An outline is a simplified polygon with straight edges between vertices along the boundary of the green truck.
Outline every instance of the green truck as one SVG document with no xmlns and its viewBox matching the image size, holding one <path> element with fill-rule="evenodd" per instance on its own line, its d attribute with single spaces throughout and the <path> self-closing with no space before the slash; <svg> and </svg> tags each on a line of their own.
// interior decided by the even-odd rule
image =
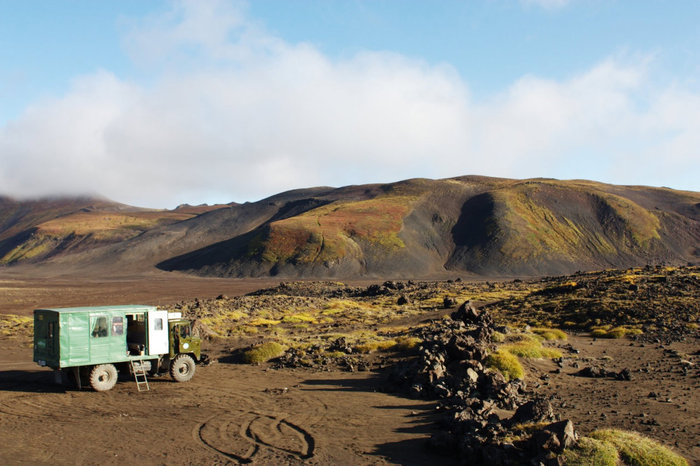
<svg viewBox="0 0 700 466">
<path fill-rule="evenodd" d="M 107 391 L 116 385 L 119 370 L 134 376 L 140 391 L 142 383 L 147 387 L 146 373 L 154 375 L 168 371 L 176 382 L 185 382 L 191 379 L 195 371 L 195 363 L 202 360 L 200 338 L 192 335 L 191 321 L 182 318 L 181 313 L 172 313 L 152 306 L 136 305 L 41 309 L 34 310 L 34 361 L 39 364 L 72 375 L 79 388 L 87 381 L 96 391 Z"/>
</svg>

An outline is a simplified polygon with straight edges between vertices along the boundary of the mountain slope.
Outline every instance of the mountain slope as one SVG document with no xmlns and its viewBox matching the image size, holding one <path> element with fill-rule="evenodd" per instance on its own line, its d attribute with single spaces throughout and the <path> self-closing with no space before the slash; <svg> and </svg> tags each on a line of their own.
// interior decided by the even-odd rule
<svg viewBox="0 0 700 466">
<path fill-rule="evenodd" d="M 86 198 L 61 198 L 25 201 L 18 201 L 7 198 L 0 198 L 0 265 L 39 262 L 58 256 L 73 255 L 82 251 L 90 251 L 105 245 L 122 243 L 160 225 L 167 225 L 191 218 L 214 207 L 182 207 L 172 211 L 144 209 L 125 205 L 102 199 Z"/>
<path fill-rule="evenodd" d="M 271 220 L 246 233 L 160 263 L 160 268 L 217 276 L 358 276 L 369 275 L 426 276 L 452 271 L 504 275 L 565 273 L 581 269 L 631 266 L 665 262 L 682 263 L 697 261 L 700 241 L 700 195 L 661 188 L 622 187 L 584 181 L 530 180 L 519 181 L 476 177 L 463 177 L 445 180 L 412 180 L 380 186 L 373 197 L 364 200 L 348 199 L 336 191 L 334 201 L 282 220 Z"/>
<path fill-rule="evenodd" d="M 62 270 L 78 269 L 97 273 L 147 271 L 156 266 L 164 270 L 225 277 L 250 277 L 274 275 L 286 277 L 359 277 L 364 276 L 423 277 L 473 273 L 488 275 L 537 275 L 662 263 L 681 264 L 700 261 L 700 193 L 636 186 L 617 186 L 582 180 L 563 181 L 548 179 L 516 180 L 467 176 L 440 180 L 416 179 L 381 185 L 350 186 L 339 188 L 322 187 L 289 191 L 253 203 L 192 207 L 187 205 L 172 211 L 147 210 L 91 199 L 18 202 L 0 197 L 0 265 L 33 263 Z"/>
</svg>

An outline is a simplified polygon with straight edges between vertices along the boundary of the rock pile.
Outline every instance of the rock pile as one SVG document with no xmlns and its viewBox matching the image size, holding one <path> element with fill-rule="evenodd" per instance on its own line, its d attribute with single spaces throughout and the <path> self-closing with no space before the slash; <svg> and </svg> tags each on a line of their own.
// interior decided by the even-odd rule
<svg viewBox="0 0 700 466">
<path fill-rule="evenodd" d="M 548 401 L 540 399 L 531 400 L 523 380 L 508 380 L 497 370 L 486 367 L 487 355 L 494 350 L 493 335 L 496 330 L 506 332 L 505 328 L 496 329 L 489 313 L 479 311 L 468 301 L 451 315 L 452 320 L 440 321 L 421 331 L 420 335 L 424 342 L 419 351 L 419 358 L 395 366 L 389 377 L 390 384 L 417 397 L 437 398 L 441 400 L 437 408 L 443 415 L 441 423 L 443 429 L 431 438 L 428 446 L 440 454 L 459 454 L 469 464 L 490 464 L 497 465 L 520 464 L 559 464 L 558 454 L 576 442 L 576 435 L 571 421 L 559 421 Z"/>
<path fill-rule="evenodd" d="M 501 407 L 512 408 L 517 406 L 520 394 L 524 388 L 524 383 L 519 380 L 509 381 L 498 371 L 486 368 L 485 363 L 487 355 L 495 349 L 492 339 L 495 329 L 491 316 L 486 313 L 480 313 L 467 301 L 454 313 L 451 321 L 440 321 L 427 328 L 421 330 L 418 335 L 423 341 L 418 358 L 395 366 L 389 378 L 391 384 L 406 390 L 414 396 L 443 398 L 455 401 L 475 398 L 496 401 Z"/>
<path fill-rule="evenodd" d="M 277 369 L 284 368 L 309 368 L 317 370 L 327 370 L 338 369 L 352 372 L 359 371 L 367 371 L 372 369 L 372 364 L 360 355 L 356 354 L 351 345 L 347 343 L 345 337 L 341 337 L 326 345 L 316 344 L 305 349 L 297 348 L 290 348 L 281 356 L 274 361 L 273 367 Z M 329 353 L 335 353 L 333 357 L 328 356 Z"/>
</svg>

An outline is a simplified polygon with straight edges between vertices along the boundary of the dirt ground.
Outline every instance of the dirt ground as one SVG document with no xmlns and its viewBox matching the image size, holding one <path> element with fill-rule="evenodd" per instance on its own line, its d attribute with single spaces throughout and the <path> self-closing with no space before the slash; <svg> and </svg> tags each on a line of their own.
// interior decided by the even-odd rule
<svg viewBox="0 0 700 466">
<path fill-rule="evenodd" d="M 0 436 L 3 440 L 0 462 L 4 464 L 221 464 L 426 464 L 435 459 L 423 446 L 434 430 L 433 403 L 379 392 L 376 373 L 318 372 L 221 363 L 199 367 L 193 380 L 185 384 L 174 383 L 167 377 L 151 379 L 151 391 L 138 393 L 134 381 L 122 381 L 110 392 L 79 391 L 55 385 L 52 371 L 33 364 L 29 341 L 11 339 L 0 341 Z M 0 281 L 0 312 L 29 316 L 34 308 L 114 304 L 122 302 L 167 305 L 186 298 L 237 295 L 275 284 L 280 280 L 222 280 L 158 274 L 151 277 L 127 277 L 107 279 L 65 278 L 36 279 L 4 276 Z"/>
<path fill-rule="evenodd" d="M 52 371 L 35 366 L 29 341 L 13 338 L 0 339 L 0 461 L 4 464 L 313 464 L 458 464 L 455 460 L 437 455 L 425 448 L 427 439 L 437 429 L 435 403 L 378 391 L 383 384 L 381 373 L 279 369 L 220 362 L 198 367 L 196 376 L 188 383 L 176 384 L 167 377 L 151 379 L 151 391 L 139 393 L 133 380 L 124 380 L 108 393 L 70 389 L 54 385 Z M 587 336 L 572 336 L 562 344 L 565 355 L 560 366 L 548 359 L 526 363 L 528 386 L 551 400 L 561 418 L 570 418 L 581 434 L 606 426 L 639 431 L 669 446 L 686 457 L 691 465 L 700 463 L 700 341 L 697 337 L 666 345 L 619 340 L 595 340 Z M 181 276 L 156 276 L 145 279 L 129 278 L 103 280 L 48 279 L 39 281 L 17 277 L 0 278 L 0 312 L 29 315 L 34 307 L 112 304 L 123 302 L 164 305 L 185 298 L 240 294 L 278 281 L 200 279 Z M 630 370 L 631 381 L 574 376 L 583 367 L 604 365 L 610 371 Z"/>
<path fill-rule="evenodd" d="M 218 364 L 198 368 L 193 380 L 184 384 L 173 383 L 168 377 L 150 379 L 151 391 L 138 393 L 134 381 L 122 381 L 110 392 L 66 390 L 54 385 L 51 371 L 41 370 L 29 362 L 32 352 L 25 348 L 11 352 L 3 348 L 0 369 L 0 434 L 3 439 L 0 462 L 7 464 L 231 464 L 241 463 L 270 464 L 429 464 L 436 458 L 423 448 L 433 429 L 432 409 L 435 404 L 374 391 L 374 375 L 370 373 L 313 373 L 297 370 L 272 370 L 258 366 Z"/>
<path fill-rule="evenodd" d="M 138 304 L 166 306 L 185 299 L 197 298 L 209 298 L 221 295 L 238 296 L 261 288 L 278 284 L 280 280 L 264 279 L 254 279 L 238 280 L 193 277 L 178 273 L 157 272 L 142 276 L 90 277 L 79 276 L 37 277 L 10 273 L 6 270 L 0 270 L 0 314 L 31 315 L 35 308 L 50 307 L 98 306 L 104 305 Z"/>
<path fill-rule="evenodd" d="M 626 339 L 594 339 L 587 336 L 571 336 L 562 346 L 575 348 L 579 354 L 565 352 L 561 367 L 551 360 L 530 360 L 527 366 L 529 384 L 538 393 L 550 399 L 555 410 L 563 417 L 570 418 L 579 432 L 586 433 L 601 428 L 616 428 L 636 431 L 662 442 L 684 456 L 690 464 L 700 465 L 700 339 L 673 343 L 667 345 L 631 342 Z M 582 368 L 598 366 L 613 372 L 629 369 L 632 380 L 617 380 L 613 377 L 595 378 L 575 376 Z"/>
</svg>

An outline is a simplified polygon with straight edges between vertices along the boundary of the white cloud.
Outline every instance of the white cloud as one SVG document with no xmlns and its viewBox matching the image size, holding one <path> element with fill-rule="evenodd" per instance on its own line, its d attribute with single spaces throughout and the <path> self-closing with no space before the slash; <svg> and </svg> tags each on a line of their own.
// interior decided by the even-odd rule
<svg viewBox="0 0 700 466">
<path fill-rule="evenodd" d="M 318 185 L 338 185 L 397 180 L 412 177 L 446 177 L 470 173 L 521 178 L 535 176 L 595 179 L 634 184 L 660 184 L 697 189 L 697 181 L 690 175 L 700 173 L 697 151 L 700 122 L 700 96 L 679 87 L 653 88 L 649 76 L 653 61 L 610 58 L 581 74 L 560 82 L 526 75 L 501 93 L 477 104 L 471 101 L 467 85 L 448 65 L 431 65 L 387 52 L 365 52 L 344 60 L 331 60 L 309 44 L 289 44 L 264 32 L 227 4 L 211 3 L 202 11 L 183 1 L 164 18 L 152 18 L 129 34 L 128 42 L 146 57 L 159 56 L 158 75 L 149 86 L 123 80 L 106 71 L 79 78 L 65 97 L 36 103 L 17 119 L 0 128 L 0 191 L 19 196 L 94 192 L 130 204 L 171 207 L 179 203 L 220 202 L 252 200 L 287 189 Z"/>
</svg>

